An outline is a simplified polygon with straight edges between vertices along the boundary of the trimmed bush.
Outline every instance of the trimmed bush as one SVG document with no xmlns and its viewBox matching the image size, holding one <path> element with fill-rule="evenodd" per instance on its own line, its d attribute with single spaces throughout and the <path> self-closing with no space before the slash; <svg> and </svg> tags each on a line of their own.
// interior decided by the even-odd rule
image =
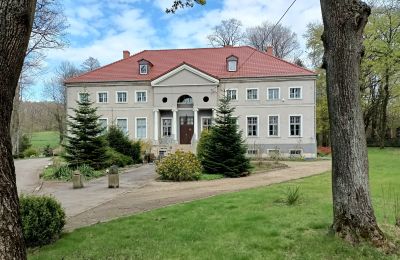
<svg viewBox="0 0 400 260">
<path fill-rule="evenodd" d="M 120 167 L 124 167 L 124 166 L 133 164 L 133 161 L 131 157 L 125 155 L 118 152 L 111 148 L 108 148 L 106 153 L 108 158 L 105 163 L 106 167 L 113 166 L 111 165 L 116 165 Z"/>
<path fill-rule="evenodd" d="M 39 154 L 38 150 L 34 148 L 31 148 L 33 147 L 27 149 L 23 152 L 23 156 L 27 158 L 32 157 L 37 157 Z"/>
<path fill-rule="evenodd" d="M 116 151 L 122 154 L 130 157 L 134 163 L 141 163 L 141 144 L 139 141 L 135 142 L 132 142 L 128 137 L 121 129 L 116 126 L 110 126 L 110 127 L 106 135 L 106 138 L 108 142 L 110 147 L 114 149 Z"/>
<path fill-rule="evenodd" d="M 190 152 L 177 151 L 176 153 L 168 155 L 156 164 L 156 171 L 161 177 L 163 180 L 183 181 L 198 180 L 201 175 L 201 169 L 202 171 L 201 165 L 194 154 Z"/>
<path fill-rule="evenodd" d="M 22 225 L 25 242 L 28 247 L 41 246 L 51 243 L 58 238 L 65 224 L 65 213 L 61 206 L 61 204 L 52 197 L 46 196 L 36 196 L 28 195 L 30 196 L 23 195 L 20 199 L 20 211 L 22 219 Z"/>
</svg>

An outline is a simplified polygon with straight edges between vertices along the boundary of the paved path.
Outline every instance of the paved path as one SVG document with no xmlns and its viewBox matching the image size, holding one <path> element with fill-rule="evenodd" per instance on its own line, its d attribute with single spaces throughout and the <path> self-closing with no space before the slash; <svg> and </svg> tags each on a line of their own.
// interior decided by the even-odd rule
<svg viewBox="0 0 400 260">
<path fill-rule="evenodd" d="M 57 198 L 61 203 L 66 212 L 67 217 L 73 216 L 97 206 L 113 199 L 119 195 L 123 194 L 133 189 L 139 188 L 156 178 L 156 174 L 153 165 L 146 165 L 126 171 L 128 172 L 120 174 L 120 188 L 116 189 L 108 189 L 108 177 L 106 176 L 93 180 L 84 183 L 84 188 L 80 189 L 72 189 L 72 182 L 67 182 L 47 181 L 43 183 L 42 188 L 37 194 L 44 195 L 51 195 Z"/>
<path fill-rule="evenodd" d="M 33 159 L 23 159 L 14 161 L 16 172 L 16 179 L 18 191 L 20 193 L 31 193 L 40 185 L 39 176 L 42 171 L 46 165 L 50 162 L 50 158 L 37 158 Z"/>
<path fill-rule="evenodd" d="M 174 204 L 208 197 L 220 194 L 273 184 L 315 175 L 330 170 L 331 166 L 331 161 L 318 161 L 314 162 L 286 162 L 290 167 L 267 173 L 258 173 L 245 178 L 223 179 L 211 181 L 185 182 L 178 183 L 174 182 L 167 182 L 149 181 L 145 185 L 122 192 L 115 198 L 84 211 L 75 215 L 69 215 L 65 229 L 68 231 L 100 222 L 104 222 L 112 219 Z M 87 196 L 82 189 L 82 194 L 75 199 L 87 200 Z M 148 170 L 155 170 L 150 166 L 146 166 Z"/>
</svg>

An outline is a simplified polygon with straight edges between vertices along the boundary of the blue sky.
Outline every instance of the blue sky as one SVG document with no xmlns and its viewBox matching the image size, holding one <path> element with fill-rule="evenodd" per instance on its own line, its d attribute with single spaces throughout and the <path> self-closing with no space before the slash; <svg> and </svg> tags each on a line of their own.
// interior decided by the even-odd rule
<svg viewBox="0 0 400 260">
<path fill-rule="evenodd" d="M 235 18 L 242 21 L 244 27 L 260 25 L 264 21 L 275 23 L 289 6 L 293 0 L 207 0 L 207 5 L 180 10 L 175 14 L 165 14 L 165 8 L 170 6 L 173 0 L 116 0 L 112 1 L 98 0 L 66 0 L 62 2 L 64 6 L 64 12 L 68 20 L 67 38 L 70 43 L 68 47 L 62 50 L 52 50 L 47 53 L 47 57 L 44 63 L 44 72 L 41 77 L 37 78 L 28 96 L 30 100 L 41 100 L 43 95 L 42 85 L 44 80 L 52 77 L 54 68 L 62 61 L 67 60 L 78 66 L 90 56 L 97 58 L 102 66 L 122 58 L 122 50 L 129 50 L 132 54 L 147 49 L 187 48 L 198 47 L 209 47 L 207 36 L 212 32 L 212 28 L 225 19 Z M 308 23 L 321 20 L 319 0 L 297 0 L 293 6 L 284 18 L 281 23 L 291 28 L 298 35 L 298 39 L 304 50 L 304 40 L 302 36 Z"/>
</svg>

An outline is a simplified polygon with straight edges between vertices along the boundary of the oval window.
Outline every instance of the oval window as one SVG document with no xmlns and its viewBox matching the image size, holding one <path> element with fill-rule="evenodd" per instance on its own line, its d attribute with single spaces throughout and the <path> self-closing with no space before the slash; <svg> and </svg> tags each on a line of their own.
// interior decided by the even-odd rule
<svg viewBox="0 0 400 260">
<path fill-rule="evenodd" d="M 166 103 L 168 99 L 166 98 L 168 97 L 163 97 L 162 100 L 163 103 Z"/>
<path fill-rule="evenodd" d="M 210 101 L 209 100 L 209 98 L 210 97 L 207 96 L 203 97 L 203 101 L 206 102 Z"/>
</svg>

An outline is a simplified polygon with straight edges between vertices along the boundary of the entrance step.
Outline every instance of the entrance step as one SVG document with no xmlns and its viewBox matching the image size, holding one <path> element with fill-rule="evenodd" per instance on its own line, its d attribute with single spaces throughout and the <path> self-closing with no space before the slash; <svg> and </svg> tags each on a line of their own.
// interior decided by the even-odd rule
<svg viewBox="0 0 400 260">
<path fill-rule="evenodd" d="M 188 144 L 179 144 L 172 148 L 172 153 L 177 152 L 175 151 L 180 150 L 186 152 L 194 152 L 193 149 L 192 145 Z"/>
</svg>

